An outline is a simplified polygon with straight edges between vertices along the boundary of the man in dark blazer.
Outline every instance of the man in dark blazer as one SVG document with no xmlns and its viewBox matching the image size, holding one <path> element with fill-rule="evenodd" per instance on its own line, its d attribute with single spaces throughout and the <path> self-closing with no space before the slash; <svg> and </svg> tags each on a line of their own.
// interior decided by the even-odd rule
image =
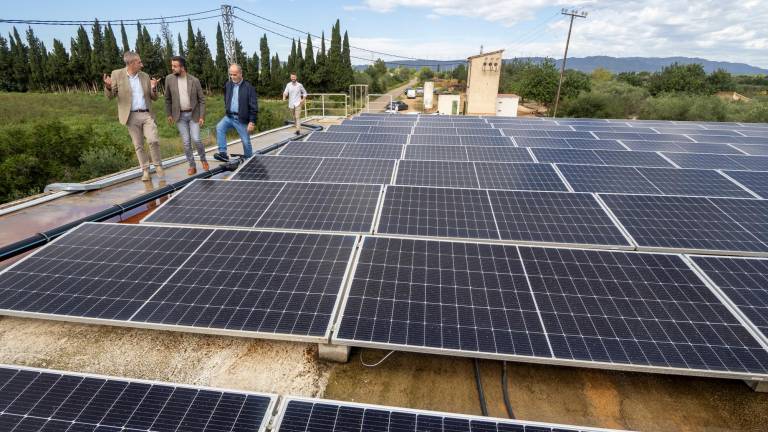
<svg viewBox="0 0 768 432">
<path fill-rule="evenodd" d="M 171 62 L 172 73 L 165 77 L 165 109 L 169 125 L 175 124 L 181 136 L 185 155 L 189 165 L 188 175 L 196 174 L 196 165 L 191 144 L 194 143 L 204 171 L 210 170 L 205 155 L 205 148 L 200 138 L 200 128 L 204 125 L 205 109 L 205 97 L 199 80 L 187 72 L 185 59 L 180 56 L 173 56 Z"/>
<path fill-rule="evenodd" d="M 243 79 L 241 67 L 236 63 L 229 66 L 229 75 L 230 79 L 225 86 L 225 115 L 216 127 L 217 134 L 218 152 L 214 155 L 215 159 L 225 162 L 229 160 L 227 149 L 226 132 L 233 128 L 237 131 L 241 139 L 243 148 L 243 154 L 245 158 L 250 158 L 253 153 L 249 135 L 255 130 L 255 125 L 257 120 L 258 106 L 257 94 L 253 86 L 247 81 Z"/>
</svg>

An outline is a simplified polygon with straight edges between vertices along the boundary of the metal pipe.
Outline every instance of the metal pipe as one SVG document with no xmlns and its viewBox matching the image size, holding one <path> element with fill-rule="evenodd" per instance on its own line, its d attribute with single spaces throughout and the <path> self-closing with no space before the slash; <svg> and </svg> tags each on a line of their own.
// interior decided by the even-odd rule
<svg viewBox="0 0 768 432">
<path fill-rule="evenodd" d="M 225 164 L 158 189 L 77 220 L 29 237 L 0 248 L 0 262 L 34 249 L 47 243 L 85 222 L 101 222 L 113 218 L 147 203 L 179 190 L 196 179 L 204 179 L 228 171 L 234 171 L 243 162 L 243 158 L 237 158 Z M 302 138 L 308 134 L 302 134 L 279 142 L 259 150 L 257 154 L 267 154 L 294 140 Z M 315 125 L 303 125 L 315 130 L 322 130 L 323 126 Z"/>
</svg>

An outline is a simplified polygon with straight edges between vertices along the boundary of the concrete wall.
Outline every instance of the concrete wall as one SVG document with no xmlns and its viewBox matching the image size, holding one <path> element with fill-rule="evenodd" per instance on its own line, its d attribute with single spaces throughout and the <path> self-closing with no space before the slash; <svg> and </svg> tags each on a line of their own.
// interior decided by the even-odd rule
<svg viewBox="0 0 768 432">
<path fill-rule="evenodd" d="M 475 56 L 468 59 L 469 66 L 467 84 L 467 115 L 495 115 L 496 111 L 496 100 L 502 67 L 502 52 L 493 52 L 486 55 Z"/>
</svg>

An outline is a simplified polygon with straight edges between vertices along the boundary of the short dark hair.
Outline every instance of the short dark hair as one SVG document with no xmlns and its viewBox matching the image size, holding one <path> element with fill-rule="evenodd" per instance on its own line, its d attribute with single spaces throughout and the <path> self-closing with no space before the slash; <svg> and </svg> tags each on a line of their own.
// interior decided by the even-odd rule
<svg viewBox="0 0 768 432">
<path fill-rule="evenodd" d="M 186 61 L 184 57 L 180 56 L 174 56 L 170 59 L 173 61 L 177 61 L 182 67 L 186 69 Z"/>
<path fill-rule="evenodd" d="M 297 77 L 297 73 L 294 71 L 293 71 L 289 73 L 291 74 L 289 75 L 296 75 Z"/>
</svg>

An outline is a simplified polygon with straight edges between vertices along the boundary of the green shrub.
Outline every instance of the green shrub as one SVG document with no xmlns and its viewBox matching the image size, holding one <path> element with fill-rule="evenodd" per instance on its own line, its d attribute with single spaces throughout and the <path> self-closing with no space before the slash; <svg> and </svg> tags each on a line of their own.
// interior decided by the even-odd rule
<svg viewBox="0 0 768 432">
<path fill-rule="evenodd" d="M 80 159 L 80 164 L 78 172 L 78 177 L 84 180 L 91 179 L 124 170 L 135 165 L 133 158 L 126 155 L 126 153 L 120 149 L 112 147 L 94 147 L 84 151 Z"/>
</svg>

